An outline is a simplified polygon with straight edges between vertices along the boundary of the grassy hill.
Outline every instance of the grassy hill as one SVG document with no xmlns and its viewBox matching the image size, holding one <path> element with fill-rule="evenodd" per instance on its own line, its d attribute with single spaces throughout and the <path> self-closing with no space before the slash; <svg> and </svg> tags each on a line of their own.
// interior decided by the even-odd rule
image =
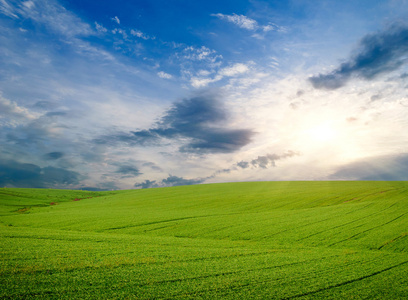
<svg viewBox="0 0 408 300">
<path fill-rule="evenodd" d="M 408 182 L 254 182 L 201 185 L 154 189 L 105 192 L 0 188 L 0 299 L 36 298 L 59 299 L 270 299 L 309 299 L 313 298 L 348 299 L 407 299 L 408 292 Z"/>
</svg>

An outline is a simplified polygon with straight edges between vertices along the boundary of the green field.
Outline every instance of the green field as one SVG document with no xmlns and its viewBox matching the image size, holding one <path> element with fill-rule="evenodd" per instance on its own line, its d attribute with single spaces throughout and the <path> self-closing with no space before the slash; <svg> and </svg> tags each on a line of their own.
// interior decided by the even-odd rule
<svg viewBox="0 0 408 300">
<path fill-rule="evenodd" d="M 215 184 L 139 190 L 104 192 L 0 188 L 0 299 L 293 299 L 408 299 L 408 182 L 357 182 L 262 182 Z"/>
</svg>

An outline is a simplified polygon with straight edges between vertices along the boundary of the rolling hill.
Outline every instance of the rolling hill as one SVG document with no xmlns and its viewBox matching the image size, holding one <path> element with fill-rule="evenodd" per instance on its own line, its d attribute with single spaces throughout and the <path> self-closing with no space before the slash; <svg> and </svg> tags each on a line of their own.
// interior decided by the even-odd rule
<svg viewBox="0 0 408 300">
<path fill-rule="evenodd" d="M 258 182 L 214 184 L 138 190 L 95 192 L 41 189 L 0 188 L 0 299 L 6 299 L 208 299 L 310 299 L 315 298 L 346 299 L 407 299 L 408 293 L 408 182 L 356 182 Z"/>
</svg>

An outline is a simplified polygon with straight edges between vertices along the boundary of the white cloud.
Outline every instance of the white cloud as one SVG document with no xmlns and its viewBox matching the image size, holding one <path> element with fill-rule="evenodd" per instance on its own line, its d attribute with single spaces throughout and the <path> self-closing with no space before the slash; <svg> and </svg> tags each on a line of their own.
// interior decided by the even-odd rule
<svg viewBox="0 0 408 300">
<path fill-rule="evenodd" d="M 281 26 L 274 23 L 268 23 L 270 24 L 261 27 L 264 32 L 273 31 L 283 32 L 287 32 L 288 30 L 285 26 Z"/>
<path fill-rule="evenodd" d="M 210 71 L 206 70 L 200 70 L 196 73 L 200 76 L 208 76 L 212 73 Z"/>
<path fill-rule="evenodd" d="M 82 20 L 59 4 L 55 1 L 49 0 L 38 0 L 35 4 L 31 1 L 27 1 L 15 9 L 20 16 L 30 19 L 38 23 L 45 25 L 48 29 L 65 36 L 68 37 L 88 36 L 94 34 L 94 32 L 89 25 L 89 24 L 82 22 Z"/>
<path fill-rule="evenodd" d="M 110 19 L 118 24 L 120 24 L 120 19 L 116 16 L 112 18 Z"/>
<path fill-rule="evenodd" d="M 219 14 L 211 14 L 211 16 L 214 16 L 227 21 L 236 25 L 241 28 L 249 30 L 255 30 L 259 27 L 258 22 L 254 20 L 243 15 L 239 15 L 235 14 L 231 15 L 225 15 L 221 13 L 217 13 Z"/>
<path fill-rule="evenodd" d="M 31 113 L 24 107 L 19 106 L 16 102 L 14 102 L 2 97 L 1 93 L 0 96 L 0 124 L 2 125 L 6 125 L 1 123 L 5 123 L 14 126 L 21 122 L 33 120 L 35 119 L 35 116 Z"/>
<path fill-rule="evenodd" d="M 32 1 L 27 1 L 20 4 L 21 5 L 14 4 L 14 6 L 9 5 L 9 8 L 19 17 L 25 19 L 29 19 L 47 28 L 47 30 L 57 34 L 63 43 L 70 46 L 76 52 L 83 55 L 94 58 L 98 57 L 100 59 L 113 61 L 114 57 L 107 51 L 94 46 L 89 42 L 81 38 L 96 34 L 106 29 L 103 26 L 95 22 L 95 27 L 82 21 L 79 17 L 72 13 L 62 6 L 57 1 L 51 0 L 38 0 L 34 2 Z M 0 5 L 6 3 L 5 0 L 0 0 Z M 24 32 L 28 29 L 19 29 L 20 32 Z M 23 56 L 19 56 L 21 61 Z"/>
<path fill-rule="evenodd" d="M 242 63 L 236 63 L 234 65 L 220 69 L 214 77 L 214 78 L 192 77 L 190 80 L 191 85 L 196 88 L 199 88 L 204 87 L 211 83 L 219 81 L 226 77 L 234 77 L 247 72 L 249 71 L 249 67 L 246 65 Z M 202 70 L 198 73 L 201 75 L 203 74 Z M 209 74 L 211 73 L 206 73 Z"/>
<path fill-rule="evenodd" d="M 248 30 L 257 31 L 251 36 L 258 39 L 262 39 L 265 37 L 261 34 L 264 34 L 270 31 L 275 31 L 284 33 L 288 31 L 286 27 L 278 25 L 274 23 L 270 23 L 267 25 L 261 25 L 255 20 L 247 17 L 243 15 L 231 14 L 233 15 L 227 15 L 220 13 L 216 14 L 212 14 L 210 15 L 234 24 L 239 27 Z"/>
<path fill-rule="evenodd" d="M 26 1 L 21 4 L 23 5 L 29 9 L 33 8 L 35 5 L 33 1 Z"/>
<path fill-rule="evenodd" d="M 248 66 L 242 63 L 237 63 L 233 65 L 232 66 L 221 69 L 218 73 L 218 76 L 226 77 L 224 76 L 230 77 L 238 75 L 246 72 L 249 70 Z"/>
<path fill-rule="evenodd" d="M 95 24 L 95 26 L 98 32 L 104 33 L 107 32 L 107 29 L 100 24 L 99 25 L 96 21 Z"/>
<path fill-rule="evenodd" d="M 208 61 L 214 63 L 217 59 L 222 59 L 222 55 L 217 55 L 215 50 L 207 48 L 208 47 L 203 46 L 199 48 L 193 47 L 194 46 L 190 46 L 183 49 L 183 58 L 190 60 L 197 61 Z"/>
<path fill-rule="evenodd" d="M 262 26 L 262 30 L 265 32 L 271 31 L 275 29 L 272 25 L 265 25 L 267 26 Z"/>
<path fill-rule="evenodd" d="M 118 33 L 122 35 L 124 39 L 128 39 L 126 38 L 128 37 L 126 31 L 122 29 L 118 28 L 116 28 L 112 30 L 113 35 L 114 34 L 117 34 Z"/>
<path fill-rule="evenodd" d="M 171 79 L 172 77 L 172 75 L 164 72 L 162 71 L 158 72 L 157 74 L 160 78 L 167 79 Z"/>
<path fill-rule="evenodd" d="M 15 13 L 13 7 L 8 4 L 6 0 L 0 0 L 0 12 L 5 15 L 14 18 L 18 18 L 18 17 Z"/>
<path fill-rule="evenodd" d="M 200 88 L 204 87 L 213 82 L 217 81 L 216 79 L 204 78 L 202 78 L 192 77 L 190 81 L 191 85 L 195 88 Z"/>
<path fill-rule="evenodd" d="M 130 33 L 132 33 L 130 34 L 139 38 L 141 38 L 145 40 L 150 40 L 148 39 L 154 40 L 155 38 L 154 36 L 152 37 L 148 35 L 147 35 L 141 31 L 139 30 L 137 30 L 131 29 Z"/>
</svg>

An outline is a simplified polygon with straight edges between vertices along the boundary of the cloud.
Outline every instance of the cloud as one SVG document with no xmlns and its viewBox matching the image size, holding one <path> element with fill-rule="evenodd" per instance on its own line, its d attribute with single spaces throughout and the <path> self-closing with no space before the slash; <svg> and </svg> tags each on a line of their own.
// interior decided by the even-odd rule
<svg viewBox="0 0 408 300">
<path fill-rule="evenodd" d="M 251 31 L 258 31 L 258 33 L 254 34 L 253 37 L 263 39 L 262 33 L 266 33 L 271 31 L 275 31 L 284 33 L 289 30 L 284 26 L 280 26 L 276 24 L 271 22 L 266 25 L 261 25 L 255 20 L 243 15 L 231 14 L 233 15 L 227 15 L 220 13 L 215 14 L 211 14 L 211 16 L 216 17 L 222 20 L 232 23 L 240 28 L 245 29 Z"/>
<path fill-rule="evenodd" d="M 95 27 L 98 32 L 102 33 L 106 33 L 108 30 L 100 24 L 96 22 L 95 23 Z"/>
<path fill-rule="evenodd" d="M 123 38 L 125 40 L 127 40 L 128 36 L 126 32 L 127 31 L 119 28 L 116 28 L 112 30 L 112 33 L 115 34 L 119 33 Z M 121 43 L 123 42 L 122 40 Z"/>
<path fill-rule="evenodd" d="M 381 156 L 368 158 L 353 162 L 347 165 L 341 167 L 331 175 L 329 177 L 330 180 L 375 180 L 398 181 L 404 181 L 408 180 L 408 153 L 397 155 Z"/>
<path fill-rule="evenodd" d="M 20 124 L 11 130 L 8 130 L 5 135 L 8 143 L 14 143 L 15 145 L 19 145 L 23 148 L 33 150 L 33 148 L 30 149 L 31 146 L 36 146 L 41 148 L 46 145 L 55 143 L 61 136 L 59 135 L 61 127 L 57 121 L 59 114 L 55 115 L 51 114 L 49 115 L 45 114 L 45 115 L 25 123 Z"/>
<path fill-rule="evenodd" d="M 106 191 L 111 190 L 111 191 L 119 189 L 116 184 L 115 182 L 110 181 L 108 182 L 101 182 L 99 183 L 95 186 L 82 186 L 78 187 L 82 190 L 91 191 Z"/>
<path fill-rule="evenodd" d="M 213 174 L 209 176 L 190 179 L 184 179 L 186 178 L 170 175 L 166 178 L 159 181 L 154 181 L 146 180 L 141 183 L 136 183 L 134 186 L 138 188 L 151 188 L 171 186 L 188 185 L 192 185 L 204 183 L 206 181 L 214 178 L 221 174 L 228 174 L 233 171 L 237 171 L 239 167 L 241 169 L 254 168 L 261 168 L 266 169 L 269 167 L 276 167 L 275 161 L 299 155 L 301 155 L 297 152 L 292 151 L 288 151 L 285 153 L 280 155 L 274 154 L 268 154 L 264 156 L 259 156 L 255 159 L 251 160 L 250 162 L 246 161 L 242 161 L 237 163 L 231 167 L 217 170 Z"/>
<path fill-rule="evenodd" d="M 160 78 L 167 79 L 171 79 L 172 77 L 172 75 L 164 72 L 162 71 L 158 72 L 157 74 Z"/>
<path fill-rule="evenodd" d="M 145 180 L 144 182 L 138 183 L 135 184 L 134 187 L 145 189 L 147 188 L 168 187 L 174 186 L 178 186 L 193 185 L 203 183 L 207 178 L 185 179 L 186 178 L 170 175 L 168 177 L 158 182 L 156 181 Z"/>
<path fill-rule="evenodd" d="M 236 63 L 236 64 L 220 69 L 217 73 L 213 78 L 211 78 L 205 77 L 207 78 L 199 77 L 192 77 L 190 80 L 192 86 L 196 88 L 201 88 L 206 86 L 210 83 L 216 82 L 221 80 L 226 77 L 232 77 L 240 75 L 245 73 L 249 71 L 250 70 L 248 66 L 242 63 Z"/>
<path fill-rule="evenodd" d="M 57 160 L 63 157 L 64 155 L 64 153 L 62 152 L 51 152 L 46 154 L 45 153 L 44 158 L 47 160 Z"/>
<path fill-rule="evenodd" d="M 42 24 L 51 30 L 67 37 L 82 36 L 88 36 L 94 34 L 94 33 L 90 26 L 82 21 L 82 20 L 70 12 L 53 0 L 39 0 L 34 3 L 33 1 L 26 1 L 16 9 L 19 15 L 25 18 L 28 18 L 40 24 Z"/>
<path fill-rule="evenodd" d="M 34 114 L 29 112 L 25 107 L 20 106 L 15 102 L 9 100 L 2 97 L 1 93 L 0 95 L 0 126 L 2 123 L 6 123 L 12 126 L 14 126 L 22 122 L 33 120 L 35 119 L 35 115 Z"/>
<path fill-rule="evenodd" d="M 58 105 L 55 103 L 48 101 L 44 101 L 45 100 L 41 101 L 37 101 L 32 107 L 38 110 L 50 110 L 56 108 Z"/>
<path fill-rule="evenodd" d="M 118 24 L 120 24 L 120 19 L 116 16 L 112 18 L 110 19 Z"/>
<path fill-rule="evenodd" d="M 133 186 L 135 187 L 144 189 L 149 188 L 154 188 L 159 187 L 159 184 L 156 183 L 156 181 L 145 180 L 145 181 L 141 183 L 137 183 Z"/>
<path fill-rule="evenodd" d="M 148 39 L 154 40 L 155 38 L 154 36 L 152 37 L 148 35 L 147 35 L 141 31 L 139 30 L 131 29 L 130 33 L 132 33 L 130 34 L 139 38 L 141 38 L 145 40 L 150 40 Z"/>
<path fill-rule="evenodd" d="M 211 16 L 217 17 L 220 19 L 222 19 L 234 24 L 239 27 L 245 29 L 250 30 L 254 30 L 258 28 L 259 27 L 258 22 L 254 20 L 247 17 L 243 15 L 231 14 L 233 15 L 227 15 L 220 13 L 216 13 L 218 14 L 211 14 Z"/>
<path fill-rule="evenodd" d="M 241 161 L 242 162 L 238 162 L 237 165 L 239 167 L 244 169 L 249 167 L 249 162 Z"/>
<path fill-rule="evenodd" d="M 244 146 L 250 143 L 254 132 L 248 129 L 231 129 L 226 127 L 228 119 L 228 115 L 221 103 L 212 96 L 206 95 L 203 95 L 192 98 L 183 100 L 175 103 L 155 125 L 155 127 L 150 129 L 130 132 L 132 134 L 119 134 L 112 136 L 103 136 L 96 140 L 96 143 L 102 144 L 116 142 L 124 142 L 138 146 L 157 144 L 161 143 L 163 139 L 179 140 L 187 140 L 187 143 L 180 147 L 179 151 L 184 152 L 204 154 L 209 153 L 231 153 L 240 149 Z"/>
<path fill-rule="evenodd" d="M 120 165 L 116 172 L 114 172 L 120 174 L 124 175 L 121 177 L 135 177 L 140 175 L 143 173 L 140 173 L 139 169 L 131 165 Z"/>
<path fill-rule="evenodd" d="M 83 178 L 80 174 L 66 169 L 51 167 L 50 166 L 42 168 L 34 164 L 22 163 L 12 160 L 0 160 L 0 186 L 27 188 L 61 188 L 76 187 Z"/>
<path fill-rule="evenodd" d="M 0 12 L 5 15 L 14 18 L 18 18 L 18 17 L 14 12 L 14 11 L 13 7 L 8 4 L 6 0 L 0 0 Z"/>
<path fill-rule="evenodd" d="M 151 169 L 155 171 L 159 171 L 161 172 L 163 171 L 162 168 L 161 168 L 154 163 L 152 162 L 144 162 L 142 166 L 151 168 Z"/>
<path fill-rule="evenodd" d="M 167 178 L 162 180 L 161 182 L 166 186 L 173 186 L 192 185 L 201 183 L 206 179 L 184 179 L 184 178 L 171 175 Z"/>
<path fill-rule="evenodd" d="M 185 59 L 193 61 L 205 61 L 210 63 L 214 63 L 218 60 L 223 58 L 222 55 L 218 55 L 216 51 L 212 49 L 210 49 L 204 46 L 198 48 L 193 46 L 189 46 L 185 48 L 184 48 L 182 52 L 181 56 Z"/>
<path fill-rule="evenodd" d="M 343 63 L 336 69 L 330 73 L 326 74 L 321 74 L 308 78 L 316 89 L 324 89 L 333 90 L 343 86 L 354 76 L 362 78 L 366 80 L 370 80 L 381 74 L 394 71 L 407 62 L 408 46 L 408 27 L 404 24 L 396 24 L 383 31 L 367 35 L 361 40 L 357 53 L 347 61 Z"/>
<path fill-rule="evenodd" d="M 249 162 L 245 161 L 238 162 L 236 165 L 241 168 L 244 169 L 249 168 L 251 165 L 256 168 L 261 168 L 265 169 L 269 167 L 274 167 L 276 166 L 275 161 L 295 156 L 300 155 L 298 152 L 292 151 L 288 151 L 285 153 L 280 155 L 276 154 L 267 154 L 262 156 L 258 156 L 257 158 L 250 161 Z"/>
<path fill-rule="evenodd" d="M 230 77 L 245 73 L 249 70 L 248 66 L 244 64 L 240 63 L 237 63 L 233 65 L 232 66 L 221 69 L 218 73 L 218 76 L 223 77 Z"/>
</svg>

